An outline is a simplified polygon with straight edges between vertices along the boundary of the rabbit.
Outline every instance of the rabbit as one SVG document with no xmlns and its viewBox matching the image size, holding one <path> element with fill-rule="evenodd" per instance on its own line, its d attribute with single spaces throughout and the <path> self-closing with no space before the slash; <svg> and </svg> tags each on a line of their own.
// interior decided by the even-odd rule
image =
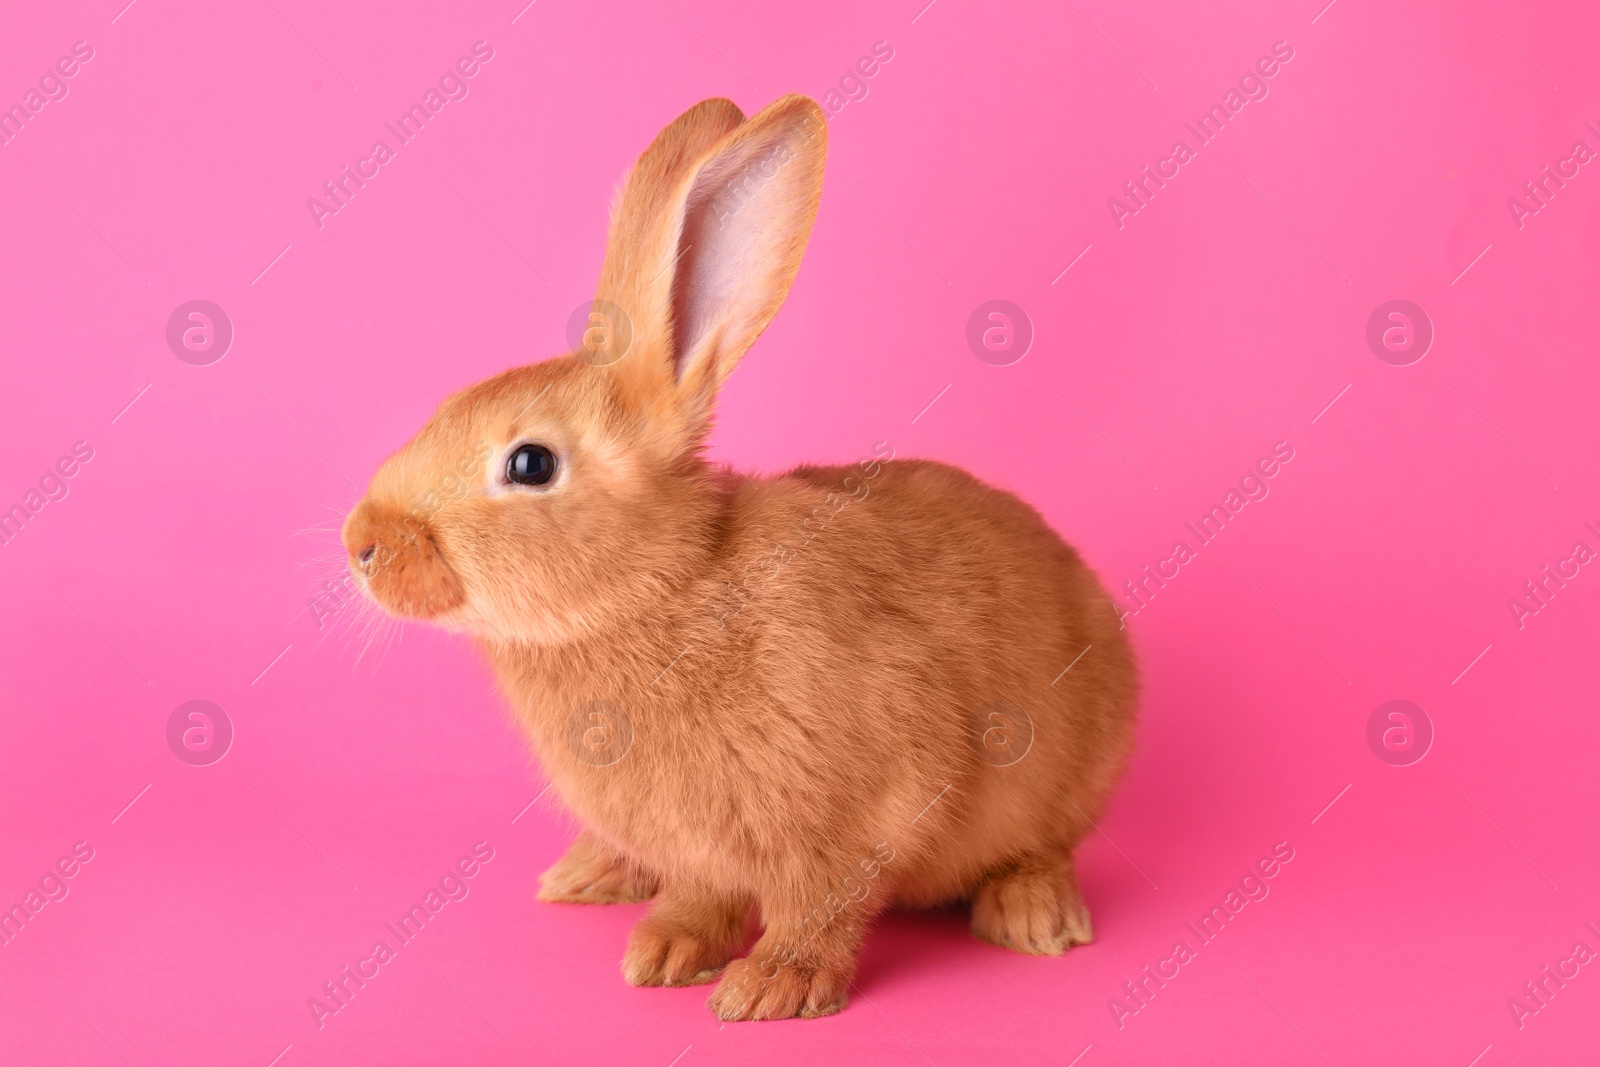
<svg viewBox="0 0 1600 1067">
<path fill-rule="evenodd" d="M 852 466 L 801 466 L 779 476 L 742 475 L 703 458 L 719 388 L 786 299 L 817 215 L 826 151 L 826 119 L 813 99 L 791 94 L 748 118 L 728 99 L 704 100 L 667 125 L 636 162 L 616 199 L 590 327 L 574 353 L 507 371 L 449 397 L 415 437 L 381 465 L 341 530 L 354 580 L 385 612 L 466 634 L 480 646 L 562 803 L 583 827 L 568 852 L 542 875 L 539 899 L 564 903 L 651 902 L 629 935 L 621 970 L 630 985 L 716 983 L 707 1004 L 724 1021 L 826 1016 L 846 1006 L 867 924 L 885 908 L 969 904 L 975 937 L 1019 952 L 1053 955 L 1093 938 L 1074 868 L 1074 847 L 1094 826 L 1131 752 L 1138 677 L 1122 621 L 1095 575 L 1029 504 L 945 463 L 896 457 L 890 444 Z"/>
</svg>

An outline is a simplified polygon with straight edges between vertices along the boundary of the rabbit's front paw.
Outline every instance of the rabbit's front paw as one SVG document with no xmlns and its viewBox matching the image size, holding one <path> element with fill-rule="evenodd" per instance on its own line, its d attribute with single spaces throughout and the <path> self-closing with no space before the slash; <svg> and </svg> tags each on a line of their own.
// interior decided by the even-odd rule
<svg viewBox="0 0 1600 1067">
<path fill-rule="evenodd" d="M 762 954 L 735 960 L 728 965 L 708 1004 L 716 1015 L 725 1021 L 739 1021 L 823 1017 L 840 1011 L 847 1002 L 850 973 L 847 968 L 800 962 L 779 963 L 776 956 Z"/>
<path fill-rule="evenodd" d="M 565 855 L 541 875 L 537 899 L 548 902 L 591 904 L 632 903 L 649 899 L 655 895 L 657 886 L 654 878 L 613 853 L 585 831 L 574 842 Z"/>
<path fill-rule="evenodd" d="M 634 986 L 680 986 L 704 984 L 714 980 L 728 960 L 731 950 L 724 944 L 715 943 L 717 939 L 698 935 L 681 924 L 652 915 L 641 920 L 632 930 L 622 965 L 625 981 Z"/>
</svg>

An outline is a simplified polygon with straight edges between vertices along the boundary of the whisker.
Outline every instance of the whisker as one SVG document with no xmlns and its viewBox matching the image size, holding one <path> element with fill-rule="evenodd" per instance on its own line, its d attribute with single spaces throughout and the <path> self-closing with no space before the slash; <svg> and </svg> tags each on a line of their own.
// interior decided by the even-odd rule
<svg viewBox="0 0 1600 1067">
<path fill-rule="evenodd" d="M 368 652 L 372 649 L 374 642 L 380 633 L 384 624 L 385 617 L 378 613 L 373 613 L 369 618 L 369 624 L 364 635 L 365 643 L 361 651 L 356 658 L 355 665 L 359 665 Z"/>
<path fill-rule="evenodd" d="M 378 673 L 391 650 L 399 644 L 404 632 L 404 624 L 390 617 L 391 625 L 386 626 L 388 634 L 383 651 L 373 669 L 370 679 L 376 679 Z"/>
<path fill-rule="evenodd" d="M 337 525 L 330 522 L 326 524 L 317 524 L 286 532 L 282 537 L 286 540 L 294 537 L 309 536 L 320 534 L 325 535 L 331 535 L 337 538 L 340 530 Z"/>
</svg>

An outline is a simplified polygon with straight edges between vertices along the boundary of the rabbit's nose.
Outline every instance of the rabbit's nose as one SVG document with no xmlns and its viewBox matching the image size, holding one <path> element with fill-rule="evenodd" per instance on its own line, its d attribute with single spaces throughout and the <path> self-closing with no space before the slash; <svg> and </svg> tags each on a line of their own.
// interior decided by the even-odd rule
<svg viewBox="0 0 1600 1067">
<path fill-rule="evenodd" d="M 361 564 L 366 565 L 371 561 L 375 554 L 376 548 L 376 544 L 370 544 L 362 549 L 358 555 L 358 558 Z"/>
</svg>

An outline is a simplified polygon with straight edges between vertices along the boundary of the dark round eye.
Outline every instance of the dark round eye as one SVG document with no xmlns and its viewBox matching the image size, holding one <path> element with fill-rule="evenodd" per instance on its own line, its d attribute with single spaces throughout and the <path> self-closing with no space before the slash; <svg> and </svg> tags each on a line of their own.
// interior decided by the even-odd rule
<svg viewBox="0 0 1600 1067">
<path fill-rule="evenodd" d="M 516 485 L 542 486 L 549 482 L 554 475 L 556 463 L 554 454 L 545 446 L 534 444 L 525 444 L 516 449 L 507 460 L 506 477 L 508 482 Z"/>
</svg>

